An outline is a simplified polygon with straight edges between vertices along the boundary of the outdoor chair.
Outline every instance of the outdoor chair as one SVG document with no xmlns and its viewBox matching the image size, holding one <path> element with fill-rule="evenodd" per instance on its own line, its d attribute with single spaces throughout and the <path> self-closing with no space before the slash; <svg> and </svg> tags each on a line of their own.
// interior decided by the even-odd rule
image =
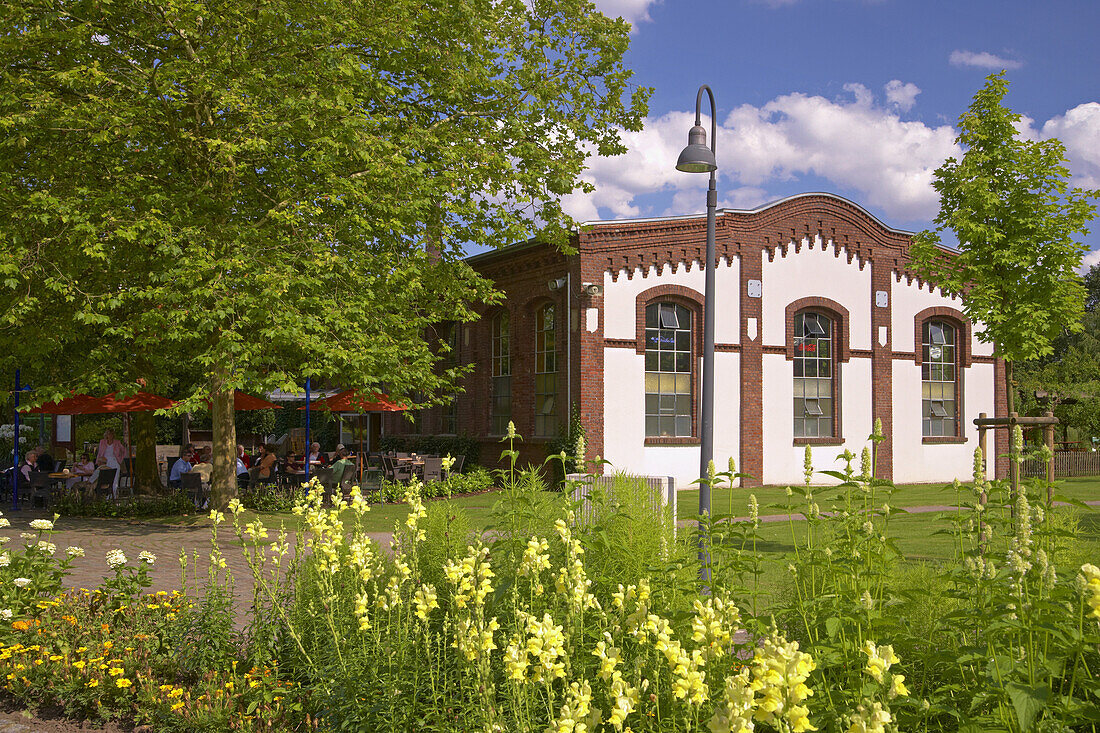
<svg viewBox="0 0 1100 733">
<path fill-rule="evenodd" d="M 63 471 L 67 465 L 67 461 L 63 459 L 56 462 L 55 464 L 54 471 L 59 473 Z"/>
<path fill-rule="evenodd" d="M 453 463 L 451 468 L 449 472 L 451 474 L 456 474 L 461 473 L 464 464 L 465 456 L 463 453 L 453 459 Z"/>
<path fill-rule="evenodd" d="M 47 509 L 52 505 L 53 501 L 51 481 L 49 478 L 49 473 L 44 471 L 31 471 L 29 483 L 31 508 L 34 508 L 40 500 L 41 506 Z"/>
<path fill-rule="evenodd" d="M 112 495 L 114 479 L 118 469 L 100 469 L 93 491 L 96 498 L 99 498 L 101 494 L 108 496 Z"/>
<path fill-rule="evenodd" d="M 197 508 L 201 508 L 205 500 L 205 492 L 200 475 L 193 473 L 181 473 L 181 487 L 186 493 L 188 497 Z"/>
<path fill-rule="evenodd" d="M 166 471 L 165 476 L 167 481 L 167 477 L 171 475 L 171 472 L 174 464 L 179 460 L 179 456 L 170 456 L 166 458 Z"/>
<path fill-rule="evenodd" d="M 425 457 L 423 460 L 423 474 L 422 479 L 425 484 L 432 482 L 438 482 L 443 481 L 442 458 L 436 457 Z"/>
<path fill-rule="evenodd" d="M 350 495 L 352 487 L 356 484 L 357 479 L 357 475 L 355 471 L 345 471 L 345 472 L 341 479 L 339 488 L 342 496 L 346 498 Z"/>
</svg>

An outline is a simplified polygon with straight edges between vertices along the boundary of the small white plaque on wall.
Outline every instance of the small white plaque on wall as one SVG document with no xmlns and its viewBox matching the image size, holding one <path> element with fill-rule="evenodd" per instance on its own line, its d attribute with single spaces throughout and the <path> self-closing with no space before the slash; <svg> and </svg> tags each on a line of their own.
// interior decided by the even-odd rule
<svg viewBox="0 0 1100 733">
<path fill-rule="evenodd" d="M 592 333 L 597 332 L 599 325 L 599 308 L 587 308 L 585 311 L 585 325 L 587 332 Z"/>
<path fill-rule="evenodd" d="M 753 317 L 747 318 L 746 328 L 748 339 L 751 341 L 755 341 L 758 334 L 758 323 L 757 318 Z"/>
<path fill-rule="evenodd" d="M 880 346 L 886 346 L 888 339 L 888 326 L 878 326 L 878 339 Z"/>
<path fill-rule="evenodd" d="M 762 281 L 753 279 L 754 280 L 748 280 L 747 285 L 747 293 L 750 298 L 762 298 Z"/>
<path fill-rule="evenodd" d="M 888 307 L 889 301 L 889 295 L 887 291 L 880 291 L 875 292 L 875 300 L 876 306 L 880 308 L 884 308 Z"/>
</svg>

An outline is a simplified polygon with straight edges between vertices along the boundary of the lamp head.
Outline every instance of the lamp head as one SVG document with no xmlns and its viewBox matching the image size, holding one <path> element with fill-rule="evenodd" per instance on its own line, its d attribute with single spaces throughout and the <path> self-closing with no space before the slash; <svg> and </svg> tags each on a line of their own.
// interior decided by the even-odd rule
<svg viewBox="0 0 1100 733">
<path fill-rule="evenodd" d="M 706 131 L 701 125 L 694 125 L 689 132 L 688 144 L 680 154 L 676 165 L 676 169 L 683 172 L 702 173 L 707 173 L 718 170 L 713 151 L 706 145 Z"/>
</svg>

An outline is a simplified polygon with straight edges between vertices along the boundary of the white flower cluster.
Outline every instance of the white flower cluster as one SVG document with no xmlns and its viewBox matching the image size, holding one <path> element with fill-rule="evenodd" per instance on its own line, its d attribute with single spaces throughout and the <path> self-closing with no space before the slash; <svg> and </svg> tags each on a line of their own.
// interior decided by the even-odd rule
<svg viewBox="0 0 1100 733">
<path fill-rule="evenodd" d="M 111 569 L 117 569 L 123 566 L 125 566 L 128 561 L 126 556 L 121 549 L 116 549 L 109 551 L 106 555 L 106 561 Z"/>
<path fill-rule="evenodd" d="M 52 530 L 54 526 L 52 521 L 44 519 L 34 519 L 28 525 L 33 529 L 40 531 L 48 531 Z"/>
</svg>

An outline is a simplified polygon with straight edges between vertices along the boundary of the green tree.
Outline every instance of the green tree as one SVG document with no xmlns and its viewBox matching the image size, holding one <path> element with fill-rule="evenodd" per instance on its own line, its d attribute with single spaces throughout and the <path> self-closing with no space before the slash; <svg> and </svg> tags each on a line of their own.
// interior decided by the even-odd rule
<svg viewBox="0 0 1100 733">
<path fill-rule="evenodd" d="M 492 299 L 492 288 L 461 261 L 467 245 L 498 245 L 528 237 L 536 221 L 548 241 L 565 242 L 560 196 L 587 186 L 580 178 L 587 156 L 622 153 L 619 129 L 639 129 L 649 91 L 632 88 L 621 59 L 628 43 L 628 24 L 599 15 L 588 0 L 346 0 L 172 0 L 128 2 L 19 0 L 0 6 L 0 333 L 10 348 L 0 355 L 0 368 L 22 365 L 44 400 L 74 390 L 96 392 L 162 387 L 161 374 L 177 377 L 186 410 L 211 397 L 215 440 L 214 503 L 223 506 L 234 493 L 233 389 L 292 388 L 311 376 L 358 388 L 384 388 L 396 396 L 450 394 L 461 369 L 432 370 L 436 357 L 421 336 L 432 322 L 473 318 L 472 302 Z"/>
<path fill-rule="evenodd" d="M 1056 339 L 1051 354 L 1021 365 L 1017 372 L 1019 384 L 1027 408 L 1051 408 L 1063 427 L 1074 427 L 1087 437 L 1100 436 L 1100 265 L 1094 265 L 1084 274 L 1083 281 L 1086 292 L 1084 313 L 1081 320 L 1081 329 L 1075 333 L 1065 333 Z M 1042 400 L 1036 398 L 1036 392 L 1047 394 Z"/>
<path fill-rule="evenodd" d="M 958 142 L 966 150 L 960 161 L 950 157 L 935 173 L 934 186 L 942 199 L 935 230 L 918 234 L 910 251 L 915 269 L 948 292 L 964 296 L 964 312 L 979 327 L 978 338 L 993 344 L 997 355 L 1004 359 L 1009 411 L 1015 411 L 1014 364 L 1050 354 L 1060 334 L 1079 331 L 1086 292 L 1077 271 L 1086 248 L 1080 241 L 1095 210 L 1090 201 L 1098 192 L 1069 187 L 1064 145 L 1056 139 L 1037 141 L 1024 139 L 1018 132 L 1019 115 L 1001 104 L 1009 88 L 1003 72 L 989 76 L 960 120 Z M 959 240 L 956 253 L 940 247 L 940 232 L 950 228 Z"/>
</svg>

